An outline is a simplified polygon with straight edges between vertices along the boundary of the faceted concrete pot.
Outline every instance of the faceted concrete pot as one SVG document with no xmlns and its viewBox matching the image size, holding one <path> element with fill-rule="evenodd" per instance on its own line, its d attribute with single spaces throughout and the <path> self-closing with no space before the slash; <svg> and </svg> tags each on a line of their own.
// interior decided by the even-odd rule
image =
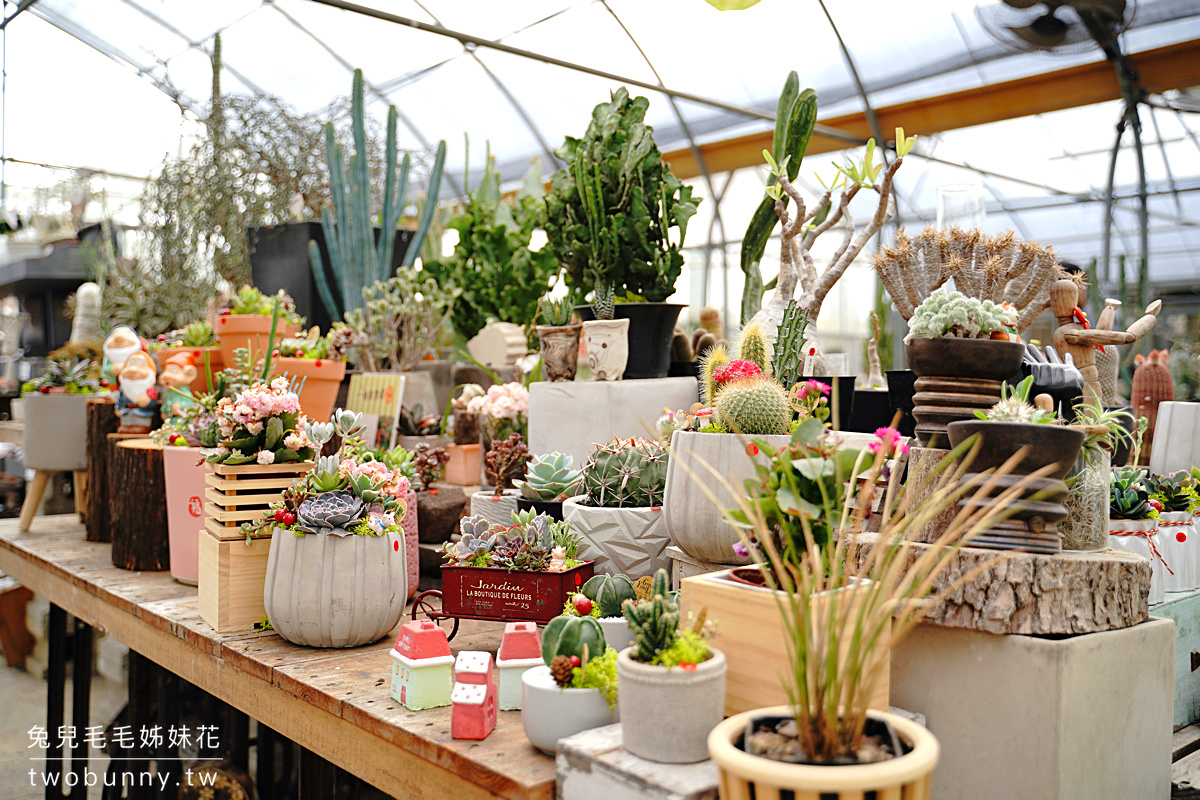
<svg viewBox="0 0 1200 800">
<path fill-rule="evenodd" d="M 25 418 L 24 453 L 23 462 L 26 469 L 46 471 L 79 471 L 87 469 L 86 443 L 87 439 L 87 402 L 96 395 L 48 394 L 30 393 L 23 396 Z"/>
<path fill-rule="evenodd" d="M 583 333 L 587 347 L 587 361 L 595 379 L 609 381 L 622 380 L 629 357 L 629 344 L 628 339 L 629 319 L 619 319 L 617 320 L 592 320 L 583 323 Z"/>
<path fill-rule="evenodd" d="M 670 569 L 670 560 L 665 554 L 665 549 L 669 543 L 662 507 L 642 507 L 612 508 L 583 505 L 584 497 L 572 497 L 563 502 L 564 519 L 570 523 L 572 532 L 584 537 L 577 552 L 580 560 L 594 560 L 597 574 L 625 574 L 632 580 L 645 576 L 652 576 L 660 569 Z"/>
<path fill-rule="evenodd" d="M 784 763 L 746 753 L 738 745 L 748 725 L 757 718 L 775 716 L 788 717 L 791 713 L 790 706 L 777 706 L 736 714 L 713 728 L 708 740 L 709 751 L 720 772 L 719 796 L 729 798 L 757 797 L 778 796 L 779 790 L 789 790 L 799 797 L 827 800 L 863 798 L 868 792 L 877 797 L 928 798 L 930 782 L 940 754 L 939 743 L 932 733 L 913 721 L 891 714 L 873 711 L 869 715 L 870 719 L 887 723 L 911 749 L 901 757 L 877 763 L 834 766 Z"/>
<path fill-rule="evenodd" d="M 205 526 L 205 474 L 212 472 L 202 460 L 199 448 L 163 446 L 163 461 L 170 558 L 170 570 L 173 578 L 181 583 L 194 586 L 198 584 L 199 537 Z"/>
<path fill-rule="evenodd" d="M 715 649 L 711 657 L 690 670 L 677 666 L 670 668 L 642 663 L 631 659 L 632 647 L 618 653 L 619 708 L 622 721 L 624 748 L 631 754 L 651 761 L 682 764 L 703 761 L 709 757 L 707 743 L 708 733 L 724 718 L 725 656 Z"/>
<path fill-rule="evenodd" d="M 494 496 L 492 490 L 474 492 L 470 498 L 470 514 L 483 516 L 490 524 L 508 526 L 512 524 L 512 513 L 517 510 L 517 499 L 519 495 L 519 491 L 515 489 L 508 489 L 498 496 Z"/>
<path fill-rule="evenodd" d="M 738 530 L 721 518 L 721 510 L 738 507 L 738 501 L 705 465 L 711 466 L 739 492 L 743 492 L 744 480 L 756 476 L 755 462 L 766 463 L 767 459 L 751 441 L 759 438 L 775 449 L 791 442 L 788 435 L 745 437 L 735 434 L 704 433 L 675 431 L 671 439 L 671 457 L 668 463 L 664 505 L 665 523 L 672 542 L 693 558 L 721 564 L 742 565 L 750 563 L 750 559 L 735 555 L 732 548 L 739 540 Z M 710 501 L 702 486 L 717 496 L 720 506 Z"/>
<path fill-rule="evenodd" d="M 562 326 L 539 325 L 536 329 L 539 338 L 542 360 L 543 379 L 550 381 L 573 381 L 577 371 L 581 330 L 581 324 Z"/>
<path fill-rule="evenodd" d="M 1149 560 L 1152 572 L 1148 601 L 1151 606 L 1165 601 L 1165 584 L 1166 572 L 1161 554 L 1160 535 L 1156 519 L 1133 520 L 1109 519 L 1108 526 L 1110 547 L 1137 554 Z"/>
<path fill-rule="evenodd" d="M 526 670 L 522 677 L 523 690 L 521 715 L 525 735 L 534 746 L 553 756 L 558 740 L 589 729 L 619 722 L 618 710 L 609 708 L 599 689 L 560 688 L 552 678 L 548 665 Z"/>
<path fill-rule="evenodd" d="M 355 647 L 376 641 L 394 629 L 404 611 L 407 599 L 405 546 L 403 533 L 374 536 L 351 534 L 294 535 L 293 531 L 275 528 L 272 535 L 263 595 L 265 612 L 275 631 L 286 640 L 298 645 L 327 648 Z"/>
</svg>

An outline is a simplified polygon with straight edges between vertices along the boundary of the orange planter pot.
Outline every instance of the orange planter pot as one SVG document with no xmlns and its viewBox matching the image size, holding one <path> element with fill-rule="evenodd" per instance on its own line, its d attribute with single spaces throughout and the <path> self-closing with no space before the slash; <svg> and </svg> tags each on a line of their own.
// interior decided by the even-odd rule
<svg viewBox="0 0 1200 800">
<path fill-rule="evenodd" d="M 303 383 L 299 391 L 301 411 L 313 421 L 327 421 L 331 416 L 342 380 L 346 372 L 347 362 L 324 359 L 310 359 L 281 357 L 274 360 L 272 364 L 272 377 L 284 375 Z"/>
<path fill-rule="evenodd" d="M 217 317 L 214 328 L 219 338 L 219 346 L 225 366 L 234 366 L 234 351 L 239 348 L 248 348 L 256 359 L 263 357 L 270 335 L 272 315 L 247 315 L 229 314 Z M 299 327 L 281 319 L 276 330 L 276 345 L 281 338 L 294 336 L 299 332 Z"/>
<path fill-rule="evenodd" d="M 445 448 L 451 459 L 446 463 L 444 481 L 453 485 L 466 486 L 478 485 L 481 466 L 481 444 L 446 444 Z"/>
<path fill-rule="evenodd" d="M 209 391 L 207 378 L 205 372 L 205 355 L 207 351 L 210 370 L 213 376 L 213 388 L 216 386 L 216 375 L 223 370 L 225 362 L 220 348 L 216 346 L 206 347 L 165 347 L 155 351 L 155 357 L 160 373 L 167 359 L 179 353 L 188 353 L 192 355 L 193 363 L 197 370 L 197 378 L 189 385 L 193 395 L 198 396 Z"/>
</svg>

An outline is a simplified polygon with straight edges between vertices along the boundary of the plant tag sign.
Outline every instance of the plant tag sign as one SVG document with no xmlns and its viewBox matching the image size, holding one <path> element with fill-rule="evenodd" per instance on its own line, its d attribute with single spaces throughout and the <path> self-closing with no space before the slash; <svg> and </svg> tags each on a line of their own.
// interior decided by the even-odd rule
<svg viewBox="0 0 1200 800">
<path fill-rule="evenodd" d="M 652 598 L 653 588 L 653 578 L 650 576 L 643 576 L 634 582 L 634 586 L 636 597 L 640 600 L 648 600 Z"/>
</svg>

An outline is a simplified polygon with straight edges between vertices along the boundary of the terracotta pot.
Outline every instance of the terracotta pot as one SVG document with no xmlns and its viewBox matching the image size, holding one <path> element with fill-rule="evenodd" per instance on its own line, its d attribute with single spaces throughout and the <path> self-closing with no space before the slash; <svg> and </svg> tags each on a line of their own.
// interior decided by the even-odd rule
<svg viewBox="0 0 1200 800">
<path fill-rule="evenodd" d="M 631 658 L 632 647 L 619 651 L 617 664 L 619 689 L 618 702 L 622 725 L 622 741 L 624 749 L 634 755 L 651 761 L 682 764 L 699 762 L 708 759 L 708 733 L 724 718 L 726 659 L 719 650 L 712 650 L 712 656 L 689 671 L 679 666 L 670 668 L 638 662 Z"/>
<path fill-rule="evenodd" d="M 612 320 L 592 320 L 583 323 L 583 334 L 585 338 L 587 350 L 587 361 L 595 379 L 612 381 L 622 379 L 629 357 L 628 333 L 630 324 L 628 319 L 616 319 Z"/>
<path fill-rule="evenodd" d="M 552 756 L 558 740 L 592 728 L 613 724 L 620 720 L 616 709 L 610 709 L 599 689 L 562 689 L 555 683 L 548 666 L 540 666 L 526 671 L 522 676 L 523 687 L 521 716 L 525 735 L 534 746 Z"/>
<path fill-rule="evenodd" d="M 1108 523 L 1109 541 L 1110 547 L 1141 555 L 1149 560 L 1151 568 L 1151 579 L 1148 602 L 1151 606 L 1165 601 L 1165 579 L 1167 574 L 1161 552 L 1161 536 L 1156 519 L 1131 520 L 1110 519 Z"/>
<path fill-rule="evenodd" d="M 541 347 L 543 378 L 549 381 L 574 381 L 579 357 L 579 343 L 581 332 L 581 324 L 562 326 L 540 325 L 536 328 Z"/>
<path fill-rule="evenodd" d="M 756 476 L 755 462 L 766 463 L 766 457 L 759 453 L 753 439 L 763 440 L 772 447 L 780 447 L 791 442 L 788 435 L 745 437 L 735 434 L 706 433 L 675 431 L 671 438 L 671 456 L 668 462 L 664 504 L 665 525 L 673 544 L 695 559 L 721 564 L 747 564 L 751 560 L 734 555 L 732 547 L 739 539 L 738 530 L 721 518 L 721 509 L 738 507 L 737 500 L 714 478 L 705 465 L 711 466 L 738 491 L 742 490 L 744 479 Z M 720 505 L 713 503 L 704 492 L 702 485 L 717 496 Z"/>
<path fill-rule="evenodd" d="M 24 449 L 23 464 L 26 469 L 49 471 L 79 471 L 87 469 L 87 402 L 98 395 L 28 393 L 23 396 L 24 418 Z"/>
<path fill-rule="evenodd" d="M 882 797 L 929 798 L 932 774 L 939 760 L 940 748 L 936 738 L 924 726 L 895 715 L 872 711 L 868 720 L 890 725 L 907 749 L 905 754 L 891 760 L 868 764 L 838 766 L 784 763 L 745 753 L 738 745 L 748 725 L 758 717 L 790 717 L 790 706 L 777 706 L 740 713 L 714 727 L 708 739 L 709 752 L 719 771 L 719 792 L 722 797 L 730 798 L 778 796 L 779 790 L 789 790 L 799 797 L 835 800 L 842 798 Z"/>
<path fill-rule="evenodd" d="M 199 537 L 205 529 L 205 475 L 212 471 L 202 460 L 199 448 L 163 446 L 163 459 L 171 573 L 174 580 L 187 585 L 198 585 Z"/>
<path fill-rule="evenodd" d="M 376 641 L 394 629 L 404 611 L 407 599 L 406 556 L 402 533 L 376 536 L 323 534 L 298 536 L 289 530 L 276 528 L 272 535 L 263 595 L 265 612 L 275 631 L 286 640 L 298 645 L 327 648 L 355 647 Z"/>
<path fill-rule="evenodd" d="M 297 385 L 301 411 L 312 421 L 323 422 L 330 419 L 347 366 L 346 362 L 323 359 L 310 359 L 286 357 L 273 358 L 271 376 L 285 376 L 294 380 Z"/>
<path fill-rule="evenodd" d="M 444 481 L 458 486 L 467 486 L 478 485 L 481 466 L 481 446 L 478 442 L 469 444 L 447 444 L 445 448 L 451 459 L 445 465 Z"/>
<path fill-rule="evenodd" d="M 154 354 L 160 373 L 166 360 L 179 353 L 189 353 L 192 357 L 192 361 L 197 370 L 197 378 L 190 383 L 189 387 L 195 396 L 209 392 L 209 379 L 205 372 L 205 357 L 207 353 L 209 370 L 213 378 L 213 388 L 216 388 L 216 375 L 221 372 L 224 367 L 224 357 L 219 346 L 207 346 L 205 347 L 166 347 L 156 350 Z"/>
<path fill-rule="evenodd" d="M 670 559 L 664 554 L 669 541 L 662 507 L 642 507 L 610 508 L 584 505 L 582 495 L 563 500 L 563 516 L 571 525 L 571 531 L 582 537 L 577 558 L 595 561 L 597 574 L 625 574 L 632 580 L 653 575 L 660 569 L 671 569 Z"/>
<path fill-rule="evenodd" d="M 989 408 L 1000 400 L 1001 382 L 1018 376 L 1025 349 L 1022 343 L 987 339 L 917 338 L 905 343 L 905 350 L 910 368 L 916 376 L 913 415 L 916 421 L 915 433 L 925 447 L 946 447 L 946 426 L 951 422 L 975 419 L 974 410 Z"/>
<path fill-rule="evenodd" d="M 223 362 L 226 367 L 232 367 L 235 362 L 235 349 L 246 348 L 250 350 L 254 361 L 264 356 L 270 336 L 272 315 L 253 315 L 227 314 L 217 317 L 214 328 L 218 336 L 220 350 Z M 276 329 L 275 344 L 283 338 L 295 336 L 299 330 L 298 326 L 287 322 L 281 318 Z"/>
</svg>

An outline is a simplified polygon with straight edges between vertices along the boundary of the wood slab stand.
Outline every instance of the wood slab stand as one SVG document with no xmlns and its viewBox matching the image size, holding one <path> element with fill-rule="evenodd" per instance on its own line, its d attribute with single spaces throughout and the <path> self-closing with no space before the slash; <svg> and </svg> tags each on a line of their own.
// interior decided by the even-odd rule
<svg viewBox="0 0 1200 800">
<path fill-rule="evenodd" d="M 1014 551 L 1001 551 L 967 547 L 961 549 L 935 583 L 935 592 L 981 565 L 992 564 L 931 609 L 925 622 L 945 627 L 978 630 L 997 634 L 1068 635 L 1121 629 L 1138 624 L 1149 617 L 1148 597 L 1151 573 L 1149 561 L 1141 556 L 1114 549 L 1096 553 L 1067 551 L 1053 555 Z M 863 534 L 858 540 L 867 551 L 878 539 L 877 534 Z M 910 559 L 911 564 L 929 545 L 915 544 Z"/>
<path fill-rule="evenodd" d="M 115 442 L 107 468 L 111 484 L 109 503 L 113 564 L 129 570 L 166 570 L 170 568 L 167 524 L 165 482 L 162 447 L 148 438 L 141 437 Z"/>
</svg>

